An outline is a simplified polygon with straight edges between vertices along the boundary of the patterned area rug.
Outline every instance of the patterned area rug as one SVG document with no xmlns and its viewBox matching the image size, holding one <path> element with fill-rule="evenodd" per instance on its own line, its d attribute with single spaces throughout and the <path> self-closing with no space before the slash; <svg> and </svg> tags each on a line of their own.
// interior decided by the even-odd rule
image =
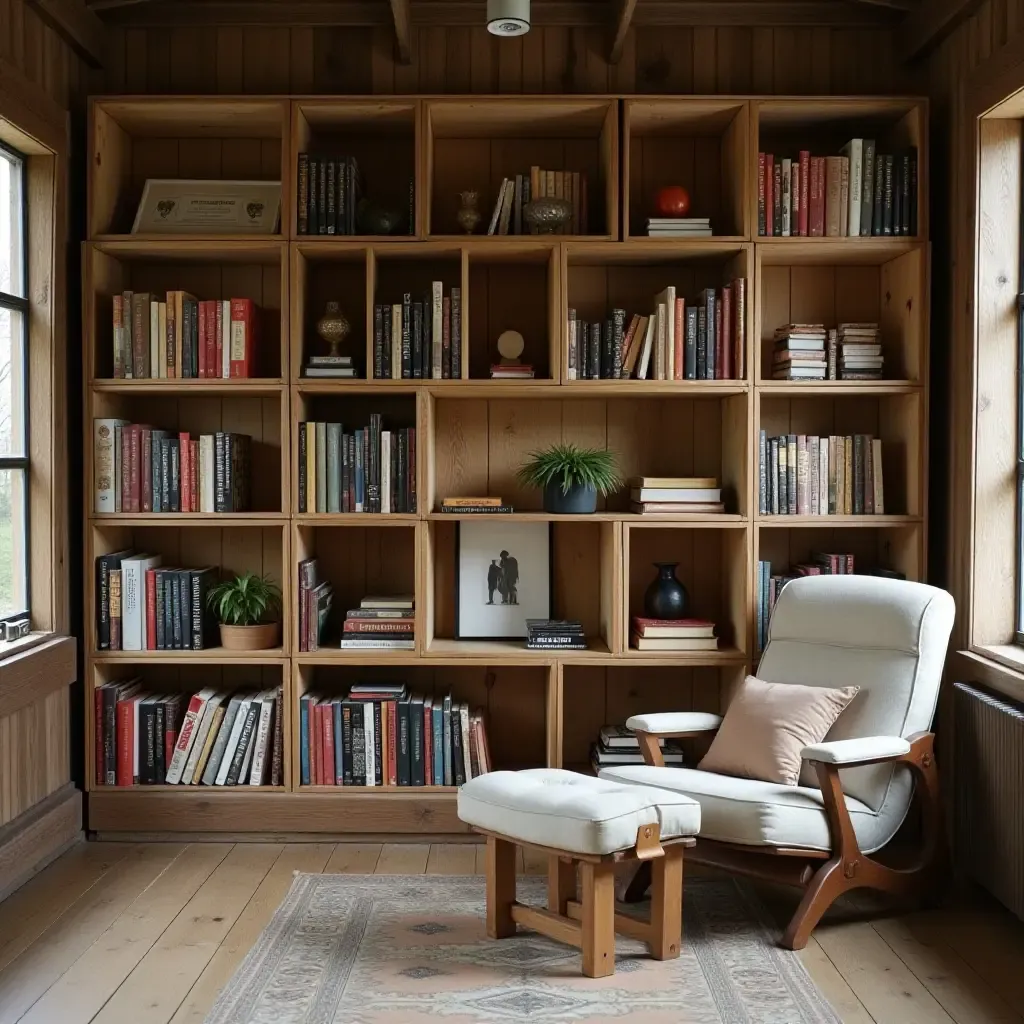
<svg viewBox="0 0 1024 1024">
<path fill-rule="evenodd" d="M 641 943 L 617 937 L 616 975 L 596 981 L 580 976 L 580 952 L 527 931 L 502 941 L 489 940 L 484 927 L 485 889 L 482 877 L 301 875 L 207 1017 L 207 1024 L 464 1024 L 794 1024 L 842 1024 L 793 953 L 778 949 L 764 909 L 748 887 L 729 880 L 692 879 L 685 886 L 683 952 L 676 961 L 651 961 Z M 539 906 L 546 899 L 544 879 L 519 878 L 519 899 Z"/>
</svg>

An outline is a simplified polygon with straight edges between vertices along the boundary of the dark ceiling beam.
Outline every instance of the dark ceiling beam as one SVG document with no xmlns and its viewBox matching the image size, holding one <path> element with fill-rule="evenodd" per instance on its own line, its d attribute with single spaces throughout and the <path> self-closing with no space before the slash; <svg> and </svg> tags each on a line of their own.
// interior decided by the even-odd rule
<svg viewBox="0 0 1024 1024">
<path fill-rule="evenodd" d="M 28 0 L 29 5 L 39 13 L 44 20 L 53 27 L 62 38 L 94 67 L 102 67 L 105 48 L 106 28 L 95 12 L 86 7 L 84 0 Z"/>
<path fill-rule="evenodd" d="M 850 3 L 857 3 L 885 7 L 896 10 L 905 12 L 916 8 L 921 0 L 846 0 Z"/>
<path fill-rule="evenodd" d="M 390 8 L 395 31 L 398 57 L 401 64 L 407 65 L 411 63 L 411 41 L 410 12 L 410 0 L 390 0 Z"/>
<path fill-rule="evenodd" d="M 924 0 L 903 22 L 898 35 L 898 42 L 903 60 L 909 62 L 919 57 L 979 7 L 982 0 Z"/>
<path fill-rule="evenodd" d="M 637 0 L 619 0 L 617 16 L 614 23 L 614 33 L 609 55 L 609 63 L 614 65 L 618 63 L 621 58 L 626 39 L 636 7 Z"/>
</svg>

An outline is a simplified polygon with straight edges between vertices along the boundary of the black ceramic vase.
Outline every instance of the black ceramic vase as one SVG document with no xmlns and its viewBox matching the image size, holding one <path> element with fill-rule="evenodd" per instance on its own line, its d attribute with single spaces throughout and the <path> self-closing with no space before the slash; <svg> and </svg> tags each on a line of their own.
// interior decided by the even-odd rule
<svg viewBox="0 0 1024 1024">
<path fill-rule="evenodd" d="M 644 610 L 646 617 L 654 619 L 665 619 L 672 620 L 684 618 L 687 610 L 688 596 L 685 587 L 676 577 L 675 570 L 678 563 L 654 563 L 658 571 L 658 577 L 648 586 L 644 596 Z"/>
<path fill-rule="evenodd" d="M 544 489 L 544 511 L 555 514 L 590 514 L 596 512 L 597 496 L 596 490 L 593 486 L 581 485 L 573 485 L 568 492 L 563 492 L 561 482 L 553 481 L 547 484 Z"/>
</svg>

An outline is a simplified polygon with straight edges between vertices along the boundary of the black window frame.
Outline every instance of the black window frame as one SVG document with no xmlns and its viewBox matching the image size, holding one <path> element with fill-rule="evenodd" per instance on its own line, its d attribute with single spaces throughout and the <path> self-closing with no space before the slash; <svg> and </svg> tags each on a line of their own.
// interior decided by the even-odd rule
<svg viewBox="0 0 1024 1024">
<path fill-rule="evenodd" d="M 0 291 L 0 307 L 20 312 L 22 355 L 22 398 L 24 414 L 24 454 L 17 456 L 0 454 L 0 470 L 19 470 L 23 473 L 24 483 L 22 488 L 24 533 L 24 588 L 25 608 L 0 617 L 0 623 L 29 617 L 31 608 L 30 535 L 30 467 L 29 344 L 30 305 L 28 295 L 28 159 L 24 154 L 0 141 L 0 153 L 17 165 L 20 171 L 21 270 L 20 295 Z"/>
</svg>

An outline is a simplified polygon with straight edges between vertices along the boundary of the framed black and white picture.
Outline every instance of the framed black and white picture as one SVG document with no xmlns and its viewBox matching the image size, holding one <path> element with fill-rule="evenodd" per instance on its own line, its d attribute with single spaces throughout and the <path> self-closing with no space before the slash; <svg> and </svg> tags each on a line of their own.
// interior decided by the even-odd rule
<svg viewBox="0 0 1024 1024">
<path fill-rule="evenodd" d="M 528 637 L 527 618 L 550 618 L 552 583 L 551 556 L 551 524 L 547 522 L 525 522 L 484 517 L 458 522 L 456 534 L 456 606 L 455 637 L 461 639 L 524 639 Z"/>
</svg>

